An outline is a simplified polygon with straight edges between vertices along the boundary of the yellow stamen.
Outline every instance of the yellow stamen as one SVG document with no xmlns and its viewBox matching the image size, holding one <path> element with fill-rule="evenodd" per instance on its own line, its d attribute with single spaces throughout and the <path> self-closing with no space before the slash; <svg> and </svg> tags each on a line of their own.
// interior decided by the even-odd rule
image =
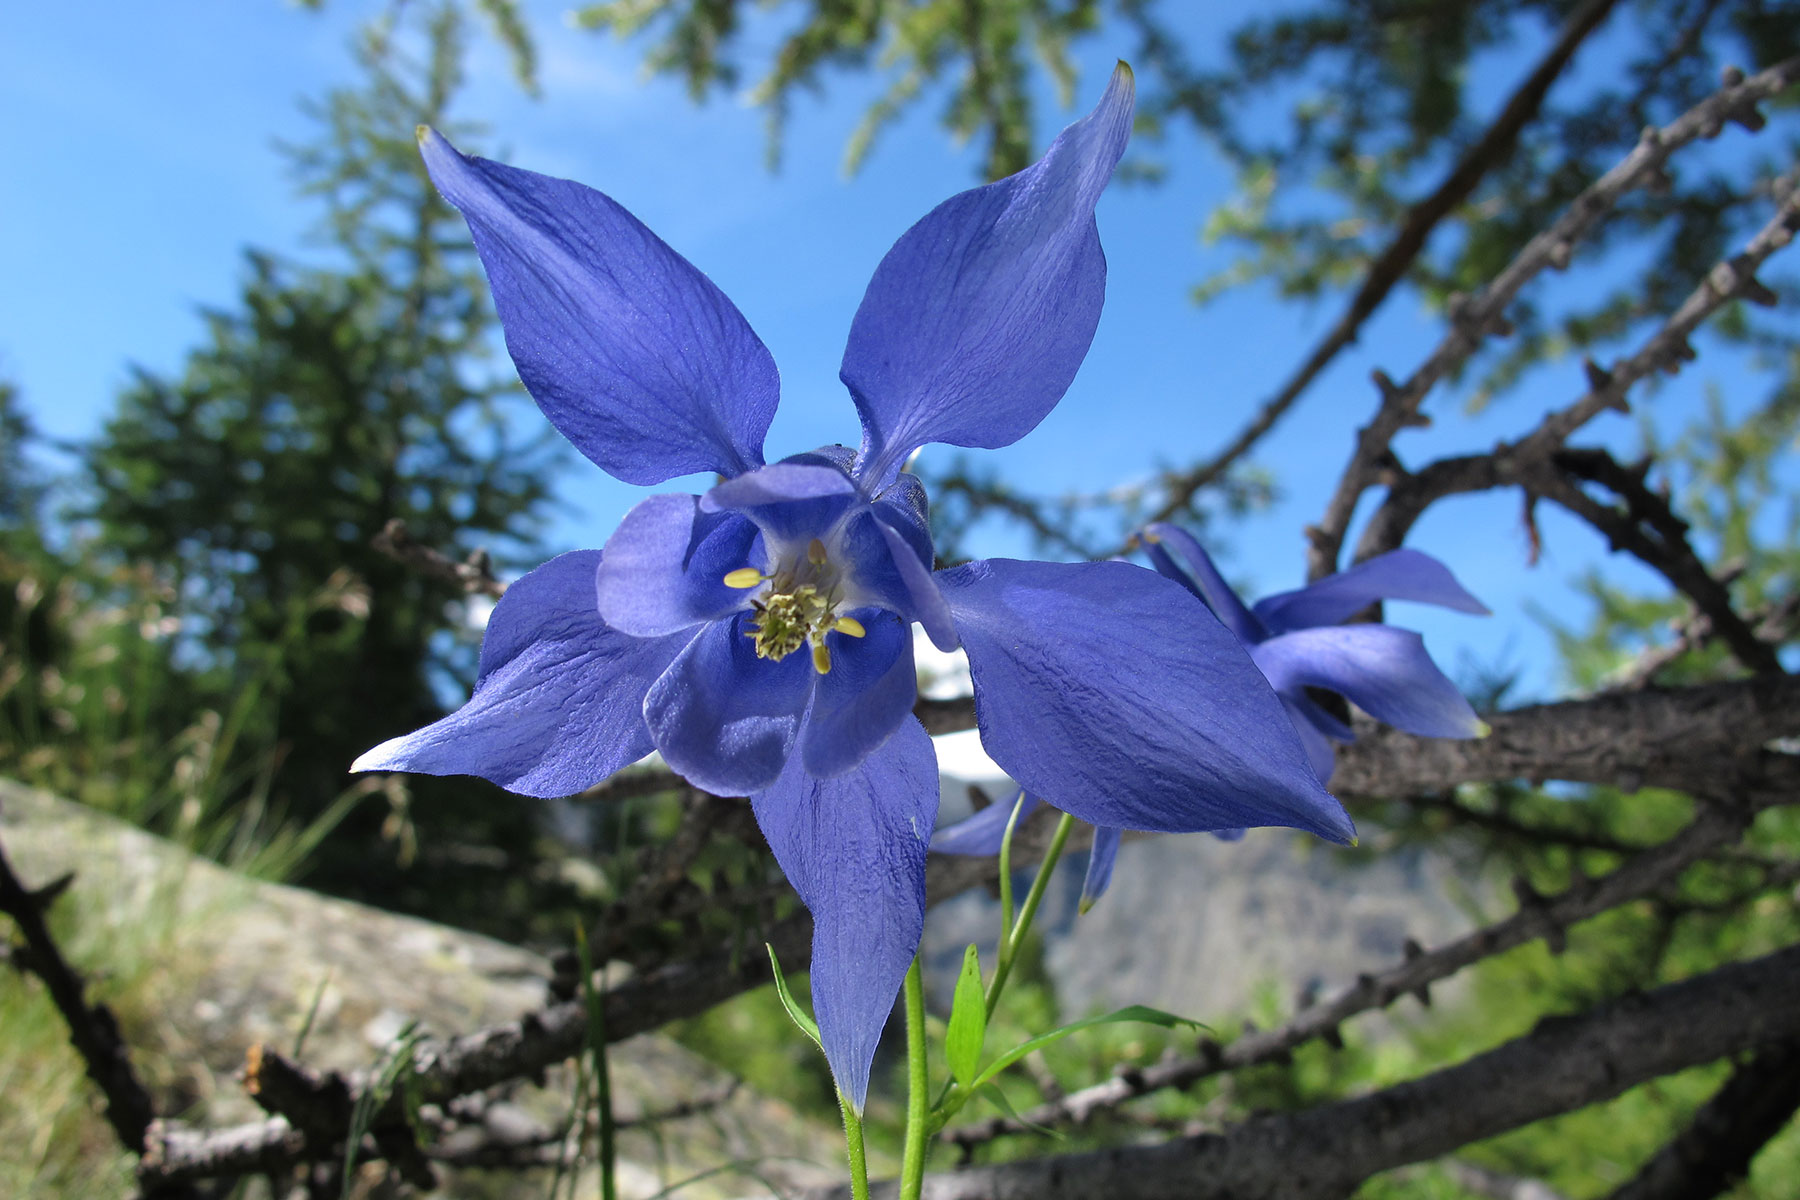
<svg viewBox="0 0 1800 1200">
<path fill-rule="evenodd" d="M 861 638 L 865 636 L 866 631 L 863 625 L 855 619 L 850 617 L 838 617 L 831 627 L 836 631 L 850 637 Z"/>
<path fill-rule="evenodd" d="M 829 674 L 831 667 L 831 658 L 829 650 L 824 644 L 816 644 L 812 650 L 813 664 L 818 673 L 822 675 Z"/>
<path fill-rule="evenodd" d="M 745 590 L 759 586 L 766 577 L 760 570 L 752 567 L 743 567 L 727 573 L 723 578 L 724 585 L 736 589 Z"/>
<path fill-rule="evenodd" d="M 1157 544 L 1161 541 L 1161 536 L 1152 530 L 1146 528 L 1142 533 L 1143 540 L 1147 543 L 1152 545 Z"/>
<path fill-rule="evenodd" d="M 828 560 L 825 546 L 820 539 L 815 538 L 810 541 L 808 548 L 808 559 L 810 563 L 816 566 L 824 565 Z"/>
</svg>

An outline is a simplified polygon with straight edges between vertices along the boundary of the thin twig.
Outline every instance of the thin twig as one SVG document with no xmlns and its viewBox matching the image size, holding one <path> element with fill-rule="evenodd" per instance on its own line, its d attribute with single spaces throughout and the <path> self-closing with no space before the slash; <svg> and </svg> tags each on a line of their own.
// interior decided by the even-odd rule
<svg viewBox="0 0 1800 1200">
<path fill-rule="evenodd" d="M 393 517 L 371 541 L 374 548 L 428 576 L 453 584 L 470 594 L 482 594 L 497 599 L 505 593 L 506 585 L 494 577 L 489 557 L 484 550 L 474 550 L 464 562 L 455 561 L 434 548 L 420 544 L 413 539 L 403 519 Z"/>
<path fill-rule="evenodd" d="M 1599 880 L 1580 880 L 1557 896 L 1545 897 L 1520 889 L 1521 908 L 1511 916 L 1430 951 L 1421 949 L 1385 971 L 1367 974 L 1332 997 L 1303 1008 L 1277 1029 L 1250 1033 L 1223 1047 L 1207 1038 L 1196 1056 L 1154 1064 L 1079 1090 L 1024 1112 L 1019 1119 L 998 1117 L 944 1132 L 945 1141 L 967 1146 L 1040 1127 L 1085 1122 L 1098 1113 L 1156 1091 L 1186 1087 L 1212 1075 L 1283 1059 L 1304 1042 L 1338 1037 L 1339 1026 L 1353 1017 L 1384 1008 L 1408 994 L 1425 1001 L 1432 985 L 1474 963 L 1541 937 L 1559 944 L 1570 927 L 1628 901 L 1651 894 L 1708 855 L 1738 840 L 1751 817 L 1747 809 L 1719 805 L 1705 807 L 1693 822 L 1669 840 L 1630 859 Z"/>
<path fill-rule="evenodd" d="M 82 1059 L 86 1073 L 104 1095 L 106 1118 L 125 1149 L 142 1154 L 155 1116 L 154 1102 L 132 1066 L 129 1050 L 113 1013 L 105 1004 L 87 1002 L 85 981 L 66 959 L 43 917 L 48 904 L 65 890 L 71 877 L 66 876 L 35 892 L 20 881 L 0 847 L 0 910 L 13 919 L 23 939 L 23 952 L 9 955 L 11 965 L 31 972 L 40 978 L 69 1030 L 70 1041 Z M 171 1184 L 150 1189 L 148 1195 L 173 1200 L 199 1195 L 191 1186 Z"/>
<path fill-rule="evenodd" d="M 1333 572 L 1360 495 L 1387 475 L 1392 438 L 1404 427 L 1421 423 L 1420 405 L 1437 382 L 1459 368 L 1487 337 L 1508 328 L 1504 312 L 1527 283 L 1547 268 L 1567 266 L 1574 247 L 1629 192 L 1655 184 L 1672 152 L 1700 138 L 1716 136 L 1728 121 L 1759 129 L 1763 120 L 1755 105 L 1783 91 L 1800 78 L 1800 57 L 1794 57 L 1746 79 L 1738 72 L 1728 72 L 1726 85 L 1664 128 L 1647 128 L 1637 146 L 1621 162 L 1582 192 L 1550 227 L 1533 238 L 1490 284 L 1451 313 L 1451 328 L 1423 364 L 1402 385 L 1377 372 L 1381 398 L 1375 417 L 1358 434 L 1356 447 L 1319 524 L 1309 529 L 1308 574 L 1315 580 Z"/>
<path fill-rule="evenodd" d="M 1581 1014 L 1546 1018 L 1528 1033 L 1460 1064 L 1365 1095 L 1294 1112 L 1256 1118 L 1220 1133 L 1020 1161 L 928 1176 L 925 1200 L 1073 1200 L 1101 1195 L 1122 1200 L 1337 1200 L 1380 1171 L 1433 1158 L 1535 1121 L 1612 1098 L 1643 1082 L 1745 1051 L 1758 1052 L 1800 1037 L 1800 1007 L 1790 1001 L 1800 982 L 1800 946 L 1791 946 L 1759 959 L 1731 964 L 1651 992 L 1630 994 Z M 842 1189 L 811 1193 L 815 1200 L 842 1200 Z M 876 1196 L 894 1196 L 891 1183 L 871 1189 Z"/>
<path fill-rule="evenodd" d="M 1550 483 L 1542 492 L 1605 535 L 1615 551 L 1624 550 L 1663 574 L 1676 589 L 1689 598 L 1745 668 L 1763 673 L 1780 673 L 1783 669 L 1773 646 L 1761 640 L 1747 620 L 1736 612 L 1727 585 L 1712 574 L 1687 540 L 1688 524 L 1675 515 L 1668 502 L 1645 485 L 1643 472 L 1625 468 L 1603 449 L 1568 449 L 1555 454 L 1552 465 L 1566 475 L 1605 486 L 1626 502 L 1624 513 L 1598 502 L 1578 485 L 1547 471 L 1544 476 Z"/>
<path fill-rule="evenodd" d="M 1424 393 L 1410 382 L 1404 388 L 1387 383 L 1382 411 L 1363 432 L 1362 447 L 1381 455 L 1378 465 L 1355 460 L 1332 503 L 1325 525 L 1313 531 L 1314 549 L 1328 548 L 1333 563 L 1350 513 L 1342 507 L 1379 479 L 1388 485 L 1388 494 L 1366 524 L 1355 551 L 1358 562 L 1398 547 L 1426 507 L 1447 496 L 1508 486 L 1542 487 L 1569 435 L 1604 410 L 1628 410 L 1626 395 L 1633 385 L 1661 371 L 1672 371 L 1695 356 L 1689 340 L 1704 321 L 1735 298 L 1769 304 L 1774 295 L 1755 278 L 1755 270 L 1773 254 L 1790 244 L 1800 226 L 1800 187 L 1790 188 L 1767 223 L 1748 241 L 1743 252 L 1716 265 L 1678 308 L 1637 350 L 1607 369 L 1588 364 L 1588 390 L 1571 403 L 1550 413 L 1523 439 L 1484 454 L 1445 457 L 1409 473 L 1398 467 L 1387 448 L 1388 425 L 1414 409 Z M 1378 446 L 1371 438 L 1383 429 Z M 1427 374 L 1429 362 L 1414 379 Z"/>
<path fill-rule="evenodd" d="M 1393 240 L 1370 264 L 1351 303 L 1291 377 L 1262 405 L 1257 414 L 1224 449 L 1199 465 L 1166 481 L 1164 502 L 1149 519 L 1165 522 L 1184 510 L 1198 492 L 1213 483 L 1268 433 L 1343 349 L 1355 343 L 1361 327 L 1400 282 L 1438 224 L 1471 194 L 1486 174 L 1513 152 L 1520 131 L 1536 116 L 1552 84 L 1560 76 L 1583 41 L 1606 18 L 1616 0 L 1591 0 L 1566 20 L 1557 39 L 1477 141 L 1471 145 L 1434 190 L 1410 208 Z"/>
<path fill-rule="evenodd" d="M 1704 614 L 1692 613 L 1675 624 L 1673 637 L 1670 642 L 1645 651 L 1608 680 L 1608 690 L 1635 690 L 1648 687 L 1659 672 L 1684 656 L 1705 646 L 1713 637 L 1711 622 Z M 1793 635 L 1796 617 L 1800 615 L 1800 593 L 1792 593 L 1776 601 L 1759 606 L 1747 614 L 1758 640 L 1779 644 Z M 1721 573 L 1722 579 L 1727 582 L 1726 573 Z"/>
<path fill-rule="evenodd" d="M 1800 1104 L 1800 1044 L 1772 1046 L 1738 1068 L 1714 1096 L 1698 1110 L 1680 1134 L 1645 1163 L 1634 1178 L 1613 1192 L 1607 1200 L 1704 1200 L 1722 1194 L 1744 1178 L 1755 1155 L 1789 1124 Z"/>
</svg>

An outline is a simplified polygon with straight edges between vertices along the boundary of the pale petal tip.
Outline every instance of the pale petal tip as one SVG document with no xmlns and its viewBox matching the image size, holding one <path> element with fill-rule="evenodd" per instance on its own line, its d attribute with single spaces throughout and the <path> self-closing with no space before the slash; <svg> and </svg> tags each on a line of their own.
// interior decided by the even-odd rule
<svg viewBox="0 0 1800 1200">
<path fill-rule="evenodd" d="M 360 773 L 391 769 L 387 763 L 386 753 L 392 745 L 392 740 L 378 745 L 365 752 L 356 758 L 348 769 L 350 773 Z"/>
<path fill-rule="evenodd" d="M 1491 725 L 1484 721 L 1477 719 L 1474 725 L 1474 731 L 1472 736 L 1479 739 L 1484 739 L 1490 736 L 1493 731 Z"/>
<path fill-rule="evenodd" d="M 422 124 L 416 126 L 415 133 L 420 154 L 433 180 L 442 192 L 445 173 L 462 162 L 462 154 L 443 135 L 430 125 Z"/>
<path fill-rule="evenodd" d="M 1128 62 L 1120 58 L 1116 64 L 1098 108 L 1123 108 L 1127 115 L 1135 109 L 1135 75 Z"/>
</svg>

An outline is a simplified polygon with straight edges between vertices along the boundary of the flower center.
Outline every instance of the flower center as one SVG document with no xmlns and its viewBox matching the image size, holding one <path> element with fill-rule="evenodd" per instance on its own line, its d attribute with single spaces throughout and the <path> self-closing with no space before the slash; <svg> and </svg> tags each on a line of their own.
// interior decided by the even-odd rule
<svg viewBox="0 0 1800 1200">
<path fill-rule="evenodd" d="M 863 625 L 851 617 L 839 616 L 841 572 L 831 564 L 823 541 L 813 538 L 808 545 L 805 557 L 779 565 L 772 575 L 748 566 L 728 573 L 723 580 L 730 587 L 746 589 L 768 584 L 768 589 L 750 602 L 754 615 L 748 632 L 758 656 L 779 661 L 805 644 L 811 644 L 814 668 L 821 674 L 829 673 L 832 660 L 824 638 L 832 631 L 859 638 L 866 634 Z"/>
</svg>

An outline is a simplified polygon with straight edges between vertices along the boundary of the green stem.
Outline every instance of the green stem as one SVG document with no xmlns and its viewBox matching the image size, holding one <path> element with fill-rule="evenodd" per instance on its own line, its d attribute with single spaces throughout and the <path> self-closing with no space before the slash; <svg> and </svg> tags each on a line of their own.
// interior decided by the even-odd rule
<svg viewBox="0 0 1800 1200">
<path fill-rule="evenodd" d="M 998 948 L 998 958 L 994 977 L 985 995 L 987 1015 L 991 1018 L 996 1008 L 1015 959 L 1025 940 L 1036 912 L 1044 896 L 1050 876 L 1065 846 L 1074 824 L 1074 818 L 1065 812 L 1059 821 L 1016 922 Z"/>
<path fill-rule="evenodd" d="M 613 1112 L 604 1013 L 604 980 L 596 986 L 594 968 L 584 926 L 578 924 L 576 930 L 578 949 L 588 1020 L 587 1034 L 594 1075 L 595 1103 L 598 1115 L 599 1182 L 603 1200 L 616 1200 L 616 1124 Z"/>
<path fill-rule="evenodd" d="M 908 1102 L 899 1193 L 899 1200 L 918 1200 L 922 1193 L 929 1102 L 928 1091 L 929 1087 L 922 975 L 920 960 L 916 956 L 906 976 L 903 990 L 908 1054 Z"/>
<path fill-rule="evenodd" d="M 863 1127 L 861 1119 L 845 1094 L 840 1091 L 839 1097 L 845 1131 L 850 1172 L 850 1181 L 852 1200 L 869 1200 L 869 1188 Z"/>
<path fill-rule="evenodd" d="M 998 859 L 1000 901 L 1002 909 L 1001 944 L 1005 942 L 1010 935 L 1015 915 L 1013 901 L 1010 860 L 1011 843 L 1025 802 L 1025 795 L 1022 790 L 1015 802 L 1001 842 Z"/>
</svg>

